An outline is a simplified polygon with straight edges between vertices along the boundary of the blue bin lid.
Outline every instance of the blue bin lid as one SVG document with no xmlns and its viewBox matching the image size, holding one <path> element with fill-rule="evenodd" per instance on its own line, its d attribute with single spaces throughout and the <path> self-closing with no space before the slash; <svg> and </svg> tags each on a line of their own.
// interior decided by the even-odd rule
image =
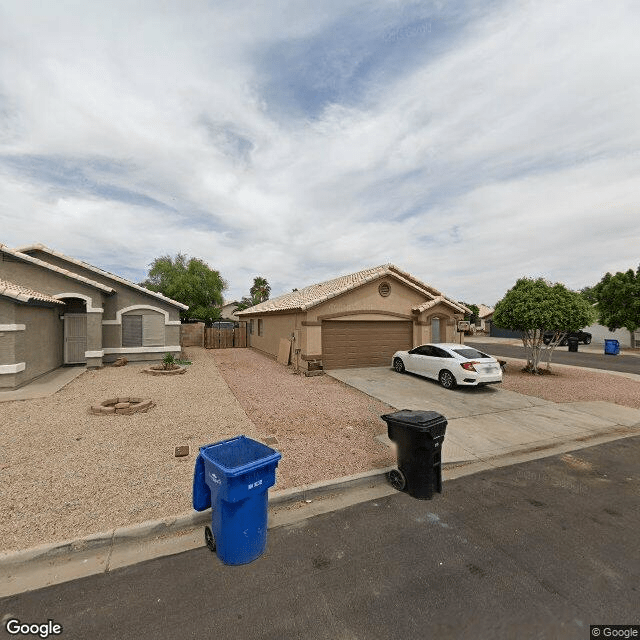
<svg viewBox="0 0 640 640">
<path fill-rule="evenodd" d="M 204 459 L 214 464 L 222 470 L 224 474 L 230 477 L 237 476 L 270 464 L 277 463 L 281 458 L 281 453 L 256 440 L 241 435 L 230 439 L 201 447 L 200 454 Z"/>
</svg>

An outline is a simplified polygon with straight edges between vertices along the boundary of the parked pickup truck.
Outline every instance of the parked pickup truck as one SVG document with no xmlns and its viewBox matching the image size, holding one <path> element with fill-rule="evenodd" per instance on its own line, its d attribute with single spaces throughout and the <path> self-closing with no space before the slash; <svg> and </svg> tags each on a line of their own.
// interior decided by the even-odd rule
<svg viewBox="0 0 640 640">
<path fill-rule="evenodd" d="M 587 345 L 591 343 L 592 339 L 592 334 L 587 332 L 581 331 L 574 332 L 568 332 L 564 337 L 559 346 L 567 346 L 569 338 L 577 338 L 579 342 L 581 342 Z M 543 341 L 546 345 L 550 344 L 557 332 L 549 331 L 551 332 L 545 332 L 543 336 Z"/>
</svg>

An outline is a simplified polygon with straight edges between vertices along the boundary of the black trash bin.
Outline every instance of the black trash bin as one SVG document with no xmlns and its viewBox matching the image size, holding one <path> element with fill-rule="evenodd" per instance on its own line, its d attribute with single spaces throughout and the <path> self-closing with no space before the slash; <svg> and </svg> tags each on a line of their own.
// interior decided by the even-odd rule
<svg viewBox="0 0 640 640">
<path fill-rule="evenodd" d="M 380 416 L 387 423 L 389 439 L 397 444 L 398 469 L 389 473 L 389 480 L 396 489 L 407 492 L 414 498 L 427 500 L 432 499 L 435 492 L 442 493 L 441 461 L 441 451 L 447 424 L 446 418 L 435 411 L 417 411 L 406 409 Z"/>
<path fill-rule="evenodd" d="M 579 342 L 578 338 L 574 337 L 569 337 L 568 340 L 568 351 L 571 352 L 578 352 L 578 346 Z"/>
</svg>

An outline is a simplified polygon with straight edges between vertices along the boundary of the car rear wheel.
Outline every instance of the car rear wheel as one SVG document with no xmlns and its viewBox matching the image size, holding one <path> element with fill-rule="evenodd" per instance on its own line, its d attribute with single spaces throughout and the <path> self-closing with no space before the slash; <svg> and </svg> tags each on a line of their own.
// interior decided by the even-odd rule
<svg viewBox="0 0 640 640">
<path fill-rule="evenodd" d="M 396 358 L 394 361 L 394 367 L 395 371 L 399 373 L 403 373 L 405 372 L 405 368 L 403 362 L 400 358 Z"/>
<path fill-rule="evenodd" d="M 439 375 L 439 381 L 442 387 L 446 389 L 454 389 L 456 386 L 456 380 L 454 376 L 450 371 L 446 370 L 442 370 Z"/>
<path fill-rule="evenodd" d="M 586 345 L 590 344 L 592 339 L 591 336 L 586 336 L 584 340 L 584 344 Z"/>
</svg>

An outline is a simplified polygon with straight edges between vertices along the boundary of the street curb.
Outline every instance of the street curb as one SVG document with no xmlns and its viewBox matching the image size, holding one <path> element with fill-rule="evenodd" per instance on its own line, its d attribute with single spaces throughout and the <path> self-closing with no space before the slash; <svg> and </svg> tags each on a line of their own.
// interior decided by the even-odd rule
<svg viewBox="0 0 640 640">
<path fill-rule="evenodd" d="M 53 560 L 62 560 L 67 556 L 72 556 L 80 552 L 103 552 L 134 541 L 151 540 L 177 535 L 209 523 L 211 519 L 211 510 L 200 512 L 193 512 L 163 519 L 148 521 L 139 524 L 116 528 L 110 531 L 93 534 L 73 540 L 37 546 L 29 549 L 0 553 L 0 570 L 20 566 L 31 563 Z M 385 484 L 387 471 L 395 467 L 390 467 L 356 474 L 333 480 L 323 481 L 294 488 L 271 492 L 268 499 L 269 507 L 273 508 L 325 497 L 332 494 L 341 493 L 364 486 L 370 487 Z M 106 565 L 105 572 L 110 569 Z"/>
</svg>

